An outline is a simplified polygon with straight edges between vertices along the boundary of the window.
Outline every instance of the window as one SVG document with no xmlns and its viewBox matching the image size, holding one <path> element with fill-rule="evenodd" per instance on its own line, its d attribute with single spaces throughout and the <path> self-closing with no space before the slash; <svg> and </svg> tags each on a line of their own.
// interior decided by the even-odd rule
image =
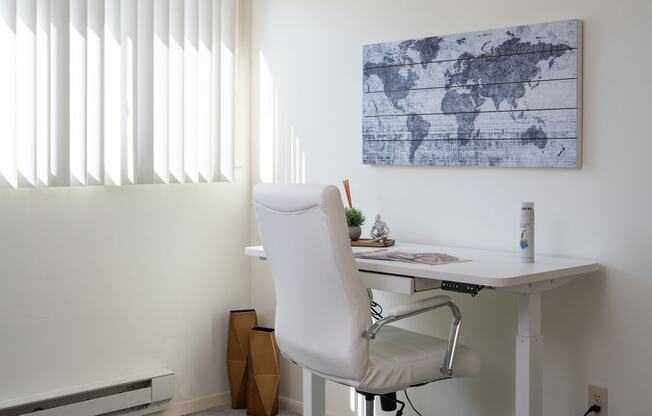
<svg viewBox="0 0 652 416">
<path fill-rule="evenodd" d="M 237 0 L 0 0 L 0 186 L 17 187 L 159 183 L 209 182 L 233 180 L 234 97 Z"/>
</svg>

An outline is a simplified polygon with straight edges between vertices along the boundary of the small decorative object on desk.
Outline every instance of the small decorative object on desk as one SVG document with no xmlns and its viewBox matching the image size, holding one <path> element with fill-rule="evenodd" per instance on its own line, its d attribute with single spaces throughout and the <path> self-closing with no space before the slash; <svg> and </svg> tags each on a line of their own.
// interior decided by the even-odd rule
<svg viewBox="0 0 652 416">
<path fill-rule="evenodd" d="M 364 222 L 366 218 L 363 213 L 359 210 L 355 208 L 346 208 L 346 217 L 348 228 L 349 233 L 349 237 L 351 241 L 355 241 L 359 239 L 361 235 L 362 231 L 361 226 Z"/>
<path fill-rule="evenodd" d="M 395 245 L 395 240 L 388 238 L 390 231 L 388 226 L 385 222 L 381 221 L 380 215 L 376 215 L 375 219 L 375 223 L 370 233 L 371 237 L 370 239 L 359 239 L 355 241 L 351 241 L 351 246 L 366 247 L 387 247 Z"/>
<path fill-rule="evenodd" d="M 374 226 L 372 228 L 370 233 L 373 241 L 381 242 L 386 240 L 389 235 L 390 231 L 389 227 L 385 222 L 381 221 L 380 215 L 376 215 L 375 220 Z"/>
<path fill-rule="evenodd" d="M 363 224 L 366 218 L 360 210 L 353 207 L 352 202 L 349 180 L 343 180 L 343 184 L 345 191 L 349 208 L 345 208 L 345 211 L 350 241 L 357 241 L 360 237 L 362 233 L 361 225 Z"/>
<path fill-rule="evenodd" d="M 365 238 L 361 238 L 355 241 L 351 241 L 351 247 L 374 247 L 381 248 L 393 246 L 395 244 L 395 240 L 389 238 L 382 241 L 376 241 L 372 239 Z"/>
</svg>

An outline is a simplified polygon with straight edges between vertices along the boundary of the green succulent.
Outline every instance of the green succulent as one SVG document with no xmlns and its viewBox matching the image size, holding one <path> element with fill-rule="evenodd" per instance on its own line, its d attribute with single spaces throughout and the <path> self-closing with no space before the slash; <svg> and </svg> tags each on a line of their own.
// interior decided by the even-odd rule
<svg viewBox="0 0 652 416">
<path fill-rule="evenodd" d="M 346 208 L 345 211 L 347 223 L 348 226 L 360 226 L 364 223 L 366 219 L 364 215 L 359 209 L 355 208 Z"/>
</svg>

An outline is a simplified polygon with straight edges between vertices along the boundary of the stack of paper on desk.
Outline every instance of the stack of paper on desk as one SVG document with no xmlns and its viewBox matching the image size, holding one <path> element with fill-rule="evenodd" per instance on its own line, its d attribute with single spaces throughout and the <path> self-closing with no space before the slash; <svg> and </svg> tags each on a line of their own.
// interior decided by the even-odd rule
<svg viewBox="0 0 652 416">
<path fill-rule="evenodd" d="M 403 251 L 381 250 L 374 250 L 372 251 L 359 252 L 355 253 L 355 257 L 365 259 L 395 261 L 433 265 L 437 265 L 460 262 L 471 261 L 468 259 L 464 259 L 450 255 L 446 253 L 416 253 Z"/>
</svg>

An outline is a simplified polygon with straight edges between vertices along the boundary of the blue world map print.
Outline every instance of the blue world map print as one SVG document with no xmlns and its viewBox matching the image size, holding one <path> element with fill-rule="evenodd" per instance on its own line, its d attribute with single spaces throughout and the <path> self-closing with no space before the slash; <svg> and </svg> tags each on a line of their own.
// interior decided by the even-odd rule
<svg viewBox="0 0 652 416">
<path fill-rule="evenodd" d="M 373 165 L 548 167 L 573 168 L 581 166 L 581 20 L 571 20 L 477 32 L 363 46 L 363 163 Z"/>
</svg>

